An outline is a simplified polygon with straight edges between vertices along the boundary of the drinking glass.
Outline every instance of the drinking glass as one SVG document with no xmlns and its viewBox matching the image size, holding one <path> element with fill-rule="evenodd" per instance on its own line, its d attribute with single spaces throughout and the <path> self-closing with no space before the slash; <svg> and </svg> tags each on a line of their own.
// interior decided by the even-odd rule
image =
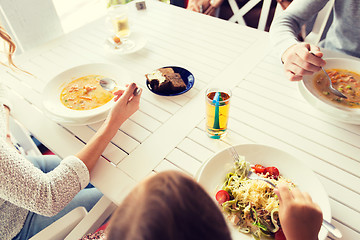
<svg viewBox="0 0 360 240">
<path fill-rule="evenodd" d="M 130 39 L 131 31 L 129 21 L 129 6 L 126 4 L 119 4 L 110 6 L 108 12 L 107 24 L 111 32 L 112 36 L 108 39 L 112 44 L 115 50 L 120 51 L 125 50 L 129 50 L 135 47 L 135 42 Z"/>
<path fill-rule="evenodd" d="M 205 93 L 206 111 L 206 127 L 207 135 L 211 138 L 215 139 L 219 139 L 225 136 L 227 132 L 227 128 L 229 116 L 230 101 L 232 94 L 231 90 L 226 88 L 208 88 Z"/>
</svg>

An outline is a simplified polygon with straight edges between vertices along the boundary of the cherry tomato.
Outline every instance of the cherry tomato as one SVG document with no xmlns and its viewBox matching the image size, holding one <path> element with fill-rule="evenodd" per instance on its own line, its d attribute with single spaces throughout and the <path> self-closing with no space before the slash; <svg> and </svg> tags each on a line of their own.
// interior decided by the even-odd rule
<svg viewBox="0 0 360 240">
<path fill-rule="evenodd" d="M 255 171 L 255 173 L 263 173 L 265 171 L 265 167 L 260 164 L 256 164 L 253 168 Z"/>
<path fill-rule="evenodd" d="M 224 203 L 225 202 L 230 200 L 230 196 L 228 192 L 224 190 L 219 190 L 216 194 L 216 199 L 220 205 Z"/>
<path fill-rule="evenodd" d="M 286 240 L 286 238 L 281 228 L 275 233 L 275 240 Z"/>
<path fill-rule="evenodd" d="M 269 175 L 275 178 L 278 178 L 280 174 L 279 175 L 279 170 L 275 167 L 266 167 L 264 173 L 264 174 L 269 173 Z"/>
</svg>

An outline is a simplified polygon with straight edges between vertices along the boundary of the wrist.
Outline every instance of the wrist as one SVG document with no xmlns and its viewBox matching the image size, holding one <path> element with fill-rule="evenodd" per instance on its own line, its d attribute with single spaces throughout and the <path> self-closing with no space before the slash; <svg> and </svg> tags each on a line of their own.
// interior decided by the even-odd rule
<svg viewBox="0 0 360 240">
<path fill-rule="evenodd" d="M 107 118 L 102 125 L 101 128 L 104 133 L 106 133 L 110 134 L 114 136 L 117 132 L 124 121 L 120 120 L 121 121 L 117 120 L 117 121 L 110 119 L 112 118 Z"/>
</svg>

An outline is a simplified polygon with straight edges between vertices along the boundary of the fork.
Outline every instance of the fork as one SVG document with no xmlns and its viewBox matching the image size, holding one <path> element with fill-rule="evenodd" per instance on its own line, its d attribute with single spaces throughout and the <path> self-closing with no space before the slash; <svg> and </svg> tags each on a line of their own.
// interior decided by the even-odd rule
<svg viewBox="0 0 360 240">
<path fill-rule="evenodd" d="M 261 177 L 255 173 L 253 172 L 249 169 L 247 169 L 248 171 L 247 177 L 250 179 L 255 180 L 261 180 L 266 182 L 275 188 L 276 188 L 276 185 L 274 183 L 269 180 L 265 178 Z M 232 145 L 229 149 L 235 162 L 239 162 L 240 160 L 240 158 L 238 154 L 233 146 Z"/>
<path fill-rule="evenodd" d="M 341 238 L 342 236 L 342 234 L 339 229 L 337 229 L 334 225 L 327 221 L 328 220 L 323 219 L 322 224 L 331 234 L 337 238 Z M 248 173 L 247 177 L 250 179 L 255 180 L 262 180 L 268 183 L 274 187 L 275 189 L 276 187 L 276 185 L 270 181 L 257 175 L 257 174 L 248 169 Z M 239 162 L 240 160 L 240 158 L 238 154 L 233 146 L 227 149 L 230 151 L 235 162 Z"/>
</svg>

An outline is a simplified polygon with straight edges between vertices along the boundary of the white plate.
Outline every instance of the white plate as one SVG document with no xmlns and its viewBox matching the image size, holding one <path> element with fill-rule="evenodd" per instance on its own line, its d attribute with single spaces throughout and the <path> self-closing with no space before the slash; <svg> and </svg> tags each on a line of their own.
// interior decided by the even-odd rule
<svg viewBox="0 0 360 240">
<path fill-rule="evenodd" d="M 107 113 L 114 103 L 112 100 L 102 106 L 94 109 L 81 111 L 69 109 L 62 104 L 60 100 L 60 94 L 65 85 L 78 78 L 92 74 L 101 75 L 114 79 L 119 86 L 122 86 L 130 82 L 130 77 L 126 70 L 123 69 L 118 65 L 102 63 L 94 63 L 77 66 L 69 69 L 57 75 L 48 82 L 43 91 L 43 106 L 52 116 L 72 122 L 86 121 L 99 115 Z"/>
<path fill-rule="evenodd" d="M 360 124 L 360 108 L 350 108 L 338 105 L 333 103 L 314 88 L 313 83 L 313 78 L 317 75 L 313 75 L 307 75 L 303 77 L 303 81 L 299 81 L 298 87 L 301 94 L 310 105 L 311 105 L 327 116 L 331 118 L 342 122 L 354 124 Z M 327 63 L 324 69 L 346 69 L 353 72 L 360 73 L 360 61 L 350 59 L 342 58 L 328 58 L 325 59 Z"/>
<path fill-rule="evenodd" d="M 313 172 L 295 157 L 281 150 L 269 146 L 254 144 L 246 144 L 234 146 L 239 155 L 245 156 L 245 160 L 253 164 L 261 164 L 265 166 L 274 166 L 278 168 L 281 175 L 290 180 L 301 190 L 308 192 L 311 196 L 314 202 L 318 203 L 322 210 L 324 219 L 331 221 L 331 210 L 328 196 L 323 187 Z M 215 200 L 215 193 L 223 184 L 227 173 L 229 173 L 234 167 L 233 159 L 231 154 L 226 148 L 216 154 L 204 163 L 195 176 L 196 179 Z M 238 232 L 235 228 L 231 228 L 233 237 L 234 240 L 247 240 L 253 239 L 250 235 Z M 323 240 L 326 238 L 328 231 L 322 226 L 319 236 L 319 240 Z"/>
<path fill-rule="evenodd" d="M 105 120 L 107 116 L 108 112 L 103 113 L 87 119 L 65 119 L 54 115 L 47 111 L 45 111 L 45 115 L 53 121 L 65 126 L 81 126 L 88 125 L 100 122 Z"/>
<path fill-rule="evenodd" d="M 123 55 L 133 53 L 140 50 L 141 49 L 146 45 L 147 41 L 147 40 L 144 36 L 144 35 L 138 32 L 132 32 L 130 35 L 128 40 L 133 42 L 135 44 L 134 47 L 130 48 L 122 48 L 116 49 L 107 39 L 105 42 L 105 49 L 110 53 L 118 55 Z"/>
</svg>

